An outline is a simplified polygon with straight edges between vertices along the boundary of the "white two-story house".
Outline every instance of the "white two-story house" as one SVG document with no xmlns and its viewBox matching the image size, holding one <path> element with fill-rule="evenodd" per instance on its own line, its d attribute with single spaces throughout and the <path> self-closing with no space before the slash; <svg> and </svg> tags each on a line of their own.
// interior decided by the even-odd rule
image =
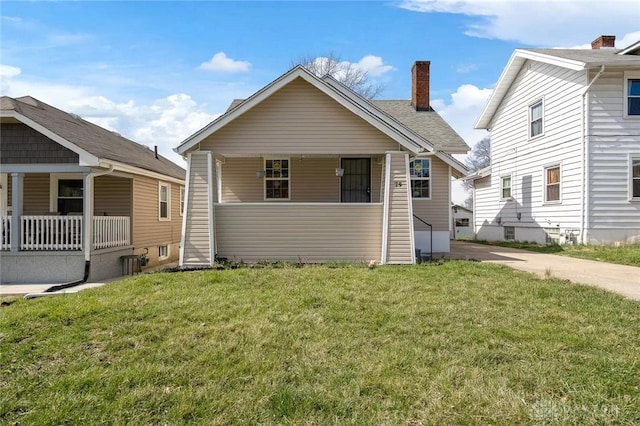
<svg viewBox="0 0 640 426">
<path fill-rule="evenodd" d="M 640 41 L 624 49 L 614 49 L 615 36 L 601 36 L 592 43 L 592 49 L 516 49 L 502 73 L 492 95 L 476 123 L 476 128 L 491 130 L 491 166 L 468 177 L 475 185 L 474 210 L 475 235 L 477 239 L 530 241 L 541 243 L 631 243 L 640 241 Z"/>
</svg>

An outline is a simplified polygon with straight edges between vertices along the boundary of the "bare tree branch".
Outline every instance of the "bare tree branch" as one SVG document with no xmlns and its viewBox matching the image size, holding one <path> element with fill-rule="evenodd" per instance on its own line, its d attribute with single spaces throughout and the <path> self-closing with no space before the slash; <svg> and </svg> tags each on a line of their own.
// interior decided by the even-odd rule
<svg viewBox="0 0 640 426">
<path fill-rule="evenodd" d="M 372 82 L 367 73 L 355 64 L 347 61 L 342 61 L 340 57 L 332 51 L 325 56 L 317 56 L 309 55 L 301 56 L 298 60 L 291 63 L 291 67 L 299 65 L 303 66 L 312 73 L 319 77 L 323 77 L 329 75 L 362 96 L 367 99 L 372 99 L 379 95 L 384 88 L 381 84 Z"/>
</svg>

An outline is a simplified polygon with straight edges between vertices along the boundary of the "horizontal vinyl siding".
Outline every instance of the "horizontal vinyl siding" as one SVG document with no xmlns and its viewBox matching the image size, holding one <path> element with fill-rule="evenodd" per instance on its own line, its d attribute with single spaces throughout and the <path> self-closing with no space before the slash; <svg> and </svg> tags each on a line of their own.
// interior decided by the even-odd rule
<svg viewBox="0 0 640 426">
<path fill-rule="evenodd" d="M 94 215 L 100 216 L 104 215 L 113 216 L 131 216 L 131 199 L 132 179 L 110 176 L 97 176 L 94 181 Z"/>
<path fill-rule="evenodd" d="M 431 156 L 431 200 L 413 199 L 413 214 L 414 214 L 433 226 L 433 231 L 449 231 L 449 191 L 450 185 L 449 170 L 449 166 L 439 159 Z M 430 229 L 416 218 L 414 221 L 414 229 L 418 231 L 427 231 Z"/>
<path fill-rule="evenodd" d="M 340 201 L 340 178 L 336 176 L 335 170 L 340 164 L 340 158 L 316 157 L 305 157 L 300 160 L 300 156 L 284 157 L 290 160 L 290 202 L 320 202 L 327 203 Z M 256 171 L 264 169 L 264 159 L 260 157 L 226 158 L 222 167 L 222 203 L 249 202 L 264 202 L 264 179 L 256 177 Z M 372 202 L 379 202 L 382 166 L 375 156 L 371 161 Z"/>
<path fill-rule="evenodd" d="M 210 247 L 210 209 L 212 206 L 208 196 L 208 157 L 206 152 L 201 153 L 197 152 L 192 154 L 189 169 L 189 184 L 187 205 L 188 209 L 186 213 L 185 242 L 183 264 L 210 264 L 212 259 L 212 255 Z"/>
<path fill-rule="evenodd" d="M 38 215 L 50 212 L 50 175 L 46 173 L 39 173 L 35 174 L 31 173 L 26 173 L 23 177 L 23 215 Z"/>
<path fill-rule="evenodd" d="M 329 205 L 295 204 L 285 204 L 237 204 L 215 205 L 217 248 L 220 256 L 251 262 L 262 260 L 301 260 L 307 262 L 322 262 L 332 260 L 363 261 L 379 260 L 381 251 L 382 204 L 339 204 Z"/>
<path fill-rule="evenodd" d="M 629 156 L 640 157 L 640 117 L 624 117 L 624 72 L 619 70 L 604 72 L 589 90 L 589 133 L 588 137 L 589 155 L 589 230 L 611 230 L 615 229 L 631 231 L 636 230 L 635 235 L 640 235 L 640 201 L 629 201 Z"/>
<path fill-rule="evenodd" d="M 494 223 L 496 217 L 501 216 L 503 225 L 539 228 L 558 225 L 562 228 L 578 228 L 580 223 L 582 168 L 581 153 L 581 91 L 585 87 L 586 77 L 584 72 L 572 71 L 551 65 L 527 61 L 506 95 L 495 116 L 491 131 L 492 171 L 490 186 L 476 193 L 476 226 L 480 227 L 487 223 Z M 544 202 L 544 167 L 554 165 L 561 165 L 561 203 L 553 204 Z M 544 135 L 529 140 L 529 105 L 543 98 Z M 512 201 L 501 201 L 500 178 L 508 175 L 512 177 Z M 521 219 L 517 220 L 517 213 L 521 213 Z"/>
<path fill-rule="evenodd" d="M 391 179 L 389 199 L 388 234 L 387 241 L 387 263 L 412 263 L 411 243 L 410 216 L 406 162 L 405 154 L 391 153 L 390 166 Z"/>
<path fill-rule="evenodd" d="M 169 184 L 171 196 L 170 201 L 171 221 L 159 221 L 159 180 L 137 175 L 133 178 L 133 242 L 136 253 L 141 253 L 146 248 L 156 251 L 159 245 L 166 245 L 180 242 L 181 234 L 181 218 L 179 214 L 179 191 L 180 185 L 173 183 Z M 172 253 L 173 258 L 177 258 L 177 253 Z"/>
<path fill-rule="evenodd" d="M 296 79 L 200 143 L 201 149 L 208 149 L 223 155 L 236 154 L 252 155 L 256 153 L 265 154 L 346 154 L 350 155 L 380 153 L 390 150 L 399 150 L 399 145 L 387 136 L 339 104 L 334 100 L 310 84 L 301 79 Z"/>
</svg>

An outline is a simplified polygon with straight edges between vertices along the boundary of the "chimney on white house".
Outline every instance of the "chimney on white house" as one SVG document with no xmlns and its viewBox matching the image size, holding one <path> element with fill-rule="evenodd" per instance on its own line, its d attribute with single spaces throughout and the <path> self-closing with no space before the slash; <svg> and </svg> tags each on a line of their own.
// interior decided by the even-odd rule
<svg viewBox="0 0 640 426">
<path fill-rule="evenodd" d="M 611 48 L 615 48 L 615 35 L 601 35 L 593 41 L 592 40 L 591 45 L 592 49 Z"/>
<path fill-rule="evenodd" d="M 412 92 L 411 105 L 418 111 L 431 111 L 430 102 L 430 61 L 416 61 L 412 68 Z"/>
</svg>

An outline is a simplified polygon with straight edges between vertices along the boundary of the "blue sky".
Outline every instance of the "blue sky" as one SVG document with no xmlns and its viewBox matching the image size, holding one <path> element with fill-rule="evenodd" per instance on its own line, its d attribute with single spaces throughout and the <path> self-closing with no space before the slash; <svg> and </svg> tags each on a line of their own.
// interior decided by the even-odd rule
<svg viewBox="0 0 640 426">
<path fill-rule="evenodd" d="M 368 71 L 372 79 L 385 87 L 379 99 L 408 99 L 410 95 L 410 67 L 415 60 L 431 60 L 431 96 L 435 107 L 472 146 L 486 134 L 473 129 L 473 124 L 513 50 L 518 47 L 578 47 L 589 43 L 600 34 L 616 34 L 619 48 L 640 39 L 640 1 L 490 1 L 418 0 L 414 1 L 234 2 L 4 2 L 0 3 L 0 89 L 3 95 L 15 96 L 30 95 L 148 145 L 158 145 L 162 154 L 177 159 L 171 148 L 224 111 L 233 98 L 245 98 L 286 71 L 301 56 L 321 56 L 332 52 Z"/>
</svg>

